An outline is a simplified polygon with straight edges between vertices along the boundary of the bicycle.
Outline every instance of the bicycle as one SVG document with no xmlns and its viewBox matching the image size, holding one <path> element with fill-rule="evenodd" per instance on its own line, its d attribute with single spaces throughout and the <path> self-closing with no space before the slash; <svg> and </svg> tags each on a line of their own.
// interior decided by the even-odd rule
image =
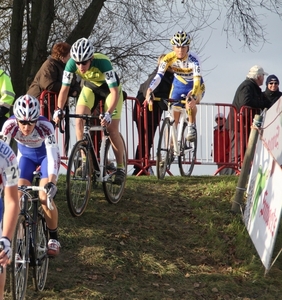
<svg viewBox="0 0 282 300">
<path fill-rule="evenodd" d="M 122 184 L 118 185 L 114 183 L 114 179 L 117 168 L 116 159 L 109 136 L 105 128 L 101 126 L 91 126 L 91 120 L 98 119 L 101 117 L 84 114 L 69 114 L 64 117 L 67 118 L 80 118 L 85 121 L 83 139 L 76 142 L 72 149 L 68 163 L 66 179 L 66 191 L 68 207 L 70 212 L 73 217 L 78 217 L 83 214 L 89 201 L 92 187 L 101 182 L 103 186 L 104 194 L 108 202 L 112 204 L 118 203 L 122 197 L 125 187 L 126 177 Z M 102 137 L 100 147 L 100 151 L 94 147 L 91 135 L 92 131 L 101 131 Z M 120 133 L 124 147 L 123 158 L 123 162 L 126 172 L 127 162 L 127 154 L 124 139 Z M 84 169 L 83 168 L 83 160 L 85 160 Z"/>
<path fill-rule="evenodd" d="M 181 176 L 191 176 L 194 166 L 196 160 L 197 142 L 197 131 L 196 133 L 196 137 L 194 141 L 187 141 L 186 138 L 188 127 L 188 122 L 186 109 L 181 107 L 172 105 L 172 104 L 177 102 L 181 102 L 181 104 L 185 104 L 187 100 L 175 100 L 169 99 L 164 101 L 168 103 L 168 111 L 166 116 L 163 121 L 159 136 L 157 151 L 156 165 L 157 175 L 157 179 L 164 179 L 166 172 L 170 169 L 171 165 L 174 161 L 176 156 L 178 157 L 178 165 Z M 176 128 L 174 119 L 173 114 L 174 111 L 180 112 L 179 123 Z"/>
<path fill-rule="evenodd" d="M 20 210 L 21 208 L 12 242 L 12 247 L 10 281 L 11 289 L 12 299 L 17 300 L 23 300 L 25 297 L 27 285 L 29 266 L 33 266 L 33 284 L 36 291 L 43 291 L 47 277 L 49 262 L 49 258 L 47 254 L 48 247 L 49 233 L 42 209 L 40 206 L 40 201 L 38 195 L 38 191 L 47 191 L 42 187 L 38 187 L 39 177 L 38 172 L 35 173 L 36 185 L 32 186 L 19 186 L 17 189 L 23 193 L 20 199 Z M 49 198 L 48 203 L 48 208 L 53 209 Z"/>
</svg>

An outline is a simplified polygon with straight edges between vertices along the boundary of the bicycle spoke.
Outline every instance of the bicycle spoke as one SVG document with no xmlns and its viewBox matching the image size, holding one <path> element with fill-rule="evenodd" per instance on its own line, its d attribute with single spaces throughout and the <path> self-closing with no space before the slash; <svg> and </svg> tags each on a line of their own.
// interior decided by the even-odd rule
<svg viewBox="0 0 282 300">
<path fill-rule="evenodd" d="M 173 151 L 171 156 L 170 133 L 170 125 L 169 118 L 165 118 L 163 122 L 162 127 L 160 133 L 157 151 L 156 167 L 157 173 L 157 178 L 162 180 L 165 176 L 167 170 L 172 162 Z"/>
<path fill-rule="evenodd" d="M 115 184 L 114 183 L 112 179 L 112 177 L 114 178 L 116 170 L 117 170 L 117 164 L 114 151 L 113 150 L 110 140 L 108 139 L 106 143 L 105 155 L 104 164 L 106 167 L 104 172 L 104 176 L 109 175 L 109 179 L 108 180 L 103 182 L 103 187 L 105 196 L 108 202 L 114 204 L 118 203 L 122 197 L 124 191 L 126 180 L 126 175 L 125 177 L 124 181 L 121 185 Z M 125 143 L 123 137 L 121 136 L 124 148 L 123 155 L 123 163 L 125 167 L 125 174 L 126 174 L 127 168 L 127 155 Z"/>
<path fill-rule="evenodd" d="M 181 140 L 180 147 L 180 155 L 178 159 L 179 170 L 182 177 L 183 176 L 191 176 L 194 166 L 196 160 L 197 142 L 197 135 L 196 133 L 196 138 L 194 142 L 189 142 L 186 140 L 187 132 L 187 124 L 185 123 L 183 127 Z"/>
<path fill-rule="evenodd" d="M 67 174 L 66 179 L 66 189 L 67 201 L 70 212 L 72 216 L 77 217 L 82 215 L 85 210 L 89 200 L 91 191 L 92 171 L 88 168 L 92 165 L 90 154 L 87 150 L 85 141 L 80 141 L 75 144 L 72 150 L 68 164 Z M 85 157 L 84 163 L 82 157 Z"/>
</svg>

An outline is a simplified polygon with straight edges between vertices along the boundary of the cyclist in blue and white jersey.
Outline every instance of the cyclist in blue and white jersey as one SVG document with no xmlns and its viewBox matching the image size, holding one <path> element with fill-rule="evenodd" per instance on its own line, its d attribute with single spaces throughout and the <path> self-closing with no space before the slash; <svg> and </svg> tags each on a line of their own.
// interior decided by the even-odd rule
<svg viewBox="0 0 282 300">
<path fill-rule="evenodd" d="M 48 255 L 55 256 L 59 254 L 60 243 L 58 241 L 58 235 L 57 231 L 58 223 L 58 213 L 57 208 L 53 200 L 57 191 L 56 185 L 60 163 L 60 157 L 59 148 L 56 142 L 53 125 L 48 119 L 40 115 L 40 106 L 39 102 L 35 97 L 28 95 L 22 95 L 15 101 L 13 109 L 14 115 L 9 118 L 4 124 L 2 129 L 3 139 L 8 144 L 13 137 L 18 144 L 18 154 L 17 156 L 19 165 L 20 173 L 18 185 L 31 185 L 33 178 L 33 172 L 40 166 L 41 177 L 39 185 L 45 187 L 47 194 L 43 192 L 39 192 L 39 197 L 41 202 L 50 236 L 48 243 Z M 47 199 L 51 200 L 51 209 L 48 209 Z"/>
<path fill-rule="evenodd" d="M 190 35 L 183 31 L 178 31 L 171 39 L 170 41 L 173 47 L 173 51 L 167 54 L 161 61 L 156 75 L 152 81 L 147 91 L 146 99 L 149 103 L 151 93 L 154 91 L 161 81 L 169 66 L 174 73 L 174 78 L 171 91 L 169 96 L 171 99 L 180 100 L 184 94 L 187 100 L 189 97 L 192 101 L 187 101 L 186 106 L 187 111 L 191 109 L 191 114 L 188 113 L 188 130 L 187 141 L 193 141 L 196 136 L 196 118 L 197 108 L 196 106 L 201 100 L 204 95 L 205 87 L 201 73 L 201 65 L 199 57 L 194 53 L 189 51 L 189 47 L 191 40 Z M 174 110 L 175 123 L 178 124 L 180 112 L 175 112 Z M 180 104 L 174 104 L 177 106 L 183 106 Z"/>
<path fill-rule="evenodd" d="M 112 66 L 110 59 L 106 55 L 99 53 L 94 53 L 94 46 L 85 38 L 81 38 L 72 45 L 70 53 L 71 57 L 67 63 L 63 74 L 62 85 L 58 98 L 58 107 L 54 114 L 53 119 L 58 123 L 58 116 L 63 117 L 63 109 L 67 99 L 71 81 L 75 73 L 84 80 L 84 84 L 77 102 L 76 110 L 76 114 L 90 114 L 97 104 L 99 100 L 104 100 L 104 108 L 105 112 L 104 117 L 101 121 L 101 125 L 107 127 L 112 145 L 114 150 L 117 162 L 117 171 L 115 175 L 114 183 L 119 184 L 123 183 L 125 176 L 125 168 L 123 160 L 123 143 L 119 131 L 119 125 L 123 102 L 123 94 L 121 85 L 118 77 Z M 83 139 L 83 132 L 84 120 L 76 118 L 76 136 L 77 140 Z M 84 162 L 81 169 L 85 169 L 85 164 Z"/>
<path fill-rule="evenodd" d="M 0 265 L 2 266 L 3 270 L 0 275 L 0 300 L 4 300 L 4 294 L 6 275 L 6 266 L 9 262 L 11 255 L 11 242 L 15 229 L 19 212 L 18 193 L 18 164 L 16 156 L 12 149 L 7 144 L 0 140 L 0 194 L 3 195 L 4 193 L 4 202 L 0 198 L 0 242 L 4 249 L 0 253 Z"/>
</svg>

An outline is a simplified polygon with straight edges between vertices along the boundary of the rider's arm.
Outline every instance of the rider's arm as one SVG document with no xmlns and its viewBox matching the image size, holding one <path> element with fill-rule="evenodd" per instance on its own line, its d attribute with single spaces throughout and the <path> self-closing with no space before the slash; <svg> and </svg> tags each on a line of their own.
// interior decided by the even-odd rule
<svg viewBox="0 0 282 300">
<path fill-rule="evenodd" d="M 150 96 L 151 94 L 156 88 L 160 83 L 162 79 L 163 75 L 164 74 L 158 73 L 156 75 L 150 84 L 148 89 L 146 93 L 146 101 L 149 101 L 150 100 Z"/>
<path fill-rule="evenodd" d="M 4 189 L 4 203 L 5 211 L 3 217 L 3 225 L 2 236 L 4 236 L 11 240 L 13 235 L 17 220 L 17 216 L 19 212 L 18 191 L 18 187 L 17 189 L 18 184 L 19 174 L 18 165 L 15 153 L 12 150 L 8 145 L 5 145 L 6 149 L 5 152 L 8 155 L 7 160 L 11 164 L 2 170 L 2 177 Z"/>
<path fill-rule="evenodd" d="M 193 88 L 191 94 L 191 95 L 195 95 L 199 100 L 201 97 L 197 97 L 201 95 L 201 66 L 200 59 L 197 55 L 197 54 L 191 52 L 191 54 L 190 54 L 193 58 Z M 197 99 L 197 103 L 199 102 Z"/>
<path fill-rule="evenodd" d="M 57 106 L 59 109 L 63 109 L 67 100 L 68 95 L 72 81 L 74 74 L 73 70 L 65 70 L 71 66 L 72 68 L 71 62 L 67 62 L 69 63 L 66 66 L 66 68 L 63 73 L 62 84 L 58 97 L 58 102 Z"/>
<path fill-rule="evenodd" d="M 2 134 L 1 138 L 5 143 L 9 145 L 12 138 L 11 131 L 12 127 L 11 124 L 13 121 L 12 122 L 10 117 L 3 125 L 2 130 Z"/>
<path fill-rule="evenodd" d="M 45 140 L 46 151 L 48 160 L 48 175 L 49 181 L 51 181 L 54 183 L 56 183 L 57 178 L 59 170 L 60 162 L 60 157 L 59 148 L 56 142 L 55 135 L 53 134 L 49 135 L 48 135 Z"/>
<path fill-rule="evenodd" d="M 201 76 L 194 76 L 193 83 L 194 81 L 193 88 L 191 94 L 191 95 L 195 95 L 198 98 L 197 95 L 198 97 L 201 93 L 200 84 L 201 86 Z M 196 101 L 198 104 L 198 100 Z"/>
<path fill-rule="evenodd" d="M 63 85 L 62 86 L 59 93 L 58 98 L 57 108 L 59 109 L 63 109 L 67 100 L 68 95 L 70 87 L 71 86 L 67 86 Z"/>
</svg>

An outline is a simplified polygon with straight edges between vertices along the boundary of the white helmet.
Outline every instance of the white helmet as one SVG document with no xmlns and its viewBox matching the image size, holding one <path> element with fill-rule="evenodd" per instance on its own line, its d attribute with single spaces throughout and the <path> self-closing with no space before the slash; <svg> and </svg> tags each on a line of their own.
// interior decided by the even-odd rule
<svg viewBox="0 0 282 300">
<path fill-rule="evenodd" d="M 191 42 L 191 38 L 189 34 L 183 31 L 178 31 L 172 38 L 170 41 L 172 45 L 177 46 L 189 46 L 190 42 Z"/>
<path fill-rule="evenodd" d="M 71 58 L 74 59 L 75 62 L 81 62 L 86 61 L 93 57 L 94 52 L 94 48 L 92 44 L 90 43 L 88 39 L 84 38 L 81 38 L 74 43 L 71 48 L 70 53 Z"/>
<path fill-rule="evenodd" d="M 27 94 L 26 95 L 20 96 L 15 102 L 13 108 L 13 112 L 16 118 L 17 119 L 21 121 L 35 121 L 39 118 L 40 114 L 40 104 L 37 98 L 34 97 Z"/>
</svg>

